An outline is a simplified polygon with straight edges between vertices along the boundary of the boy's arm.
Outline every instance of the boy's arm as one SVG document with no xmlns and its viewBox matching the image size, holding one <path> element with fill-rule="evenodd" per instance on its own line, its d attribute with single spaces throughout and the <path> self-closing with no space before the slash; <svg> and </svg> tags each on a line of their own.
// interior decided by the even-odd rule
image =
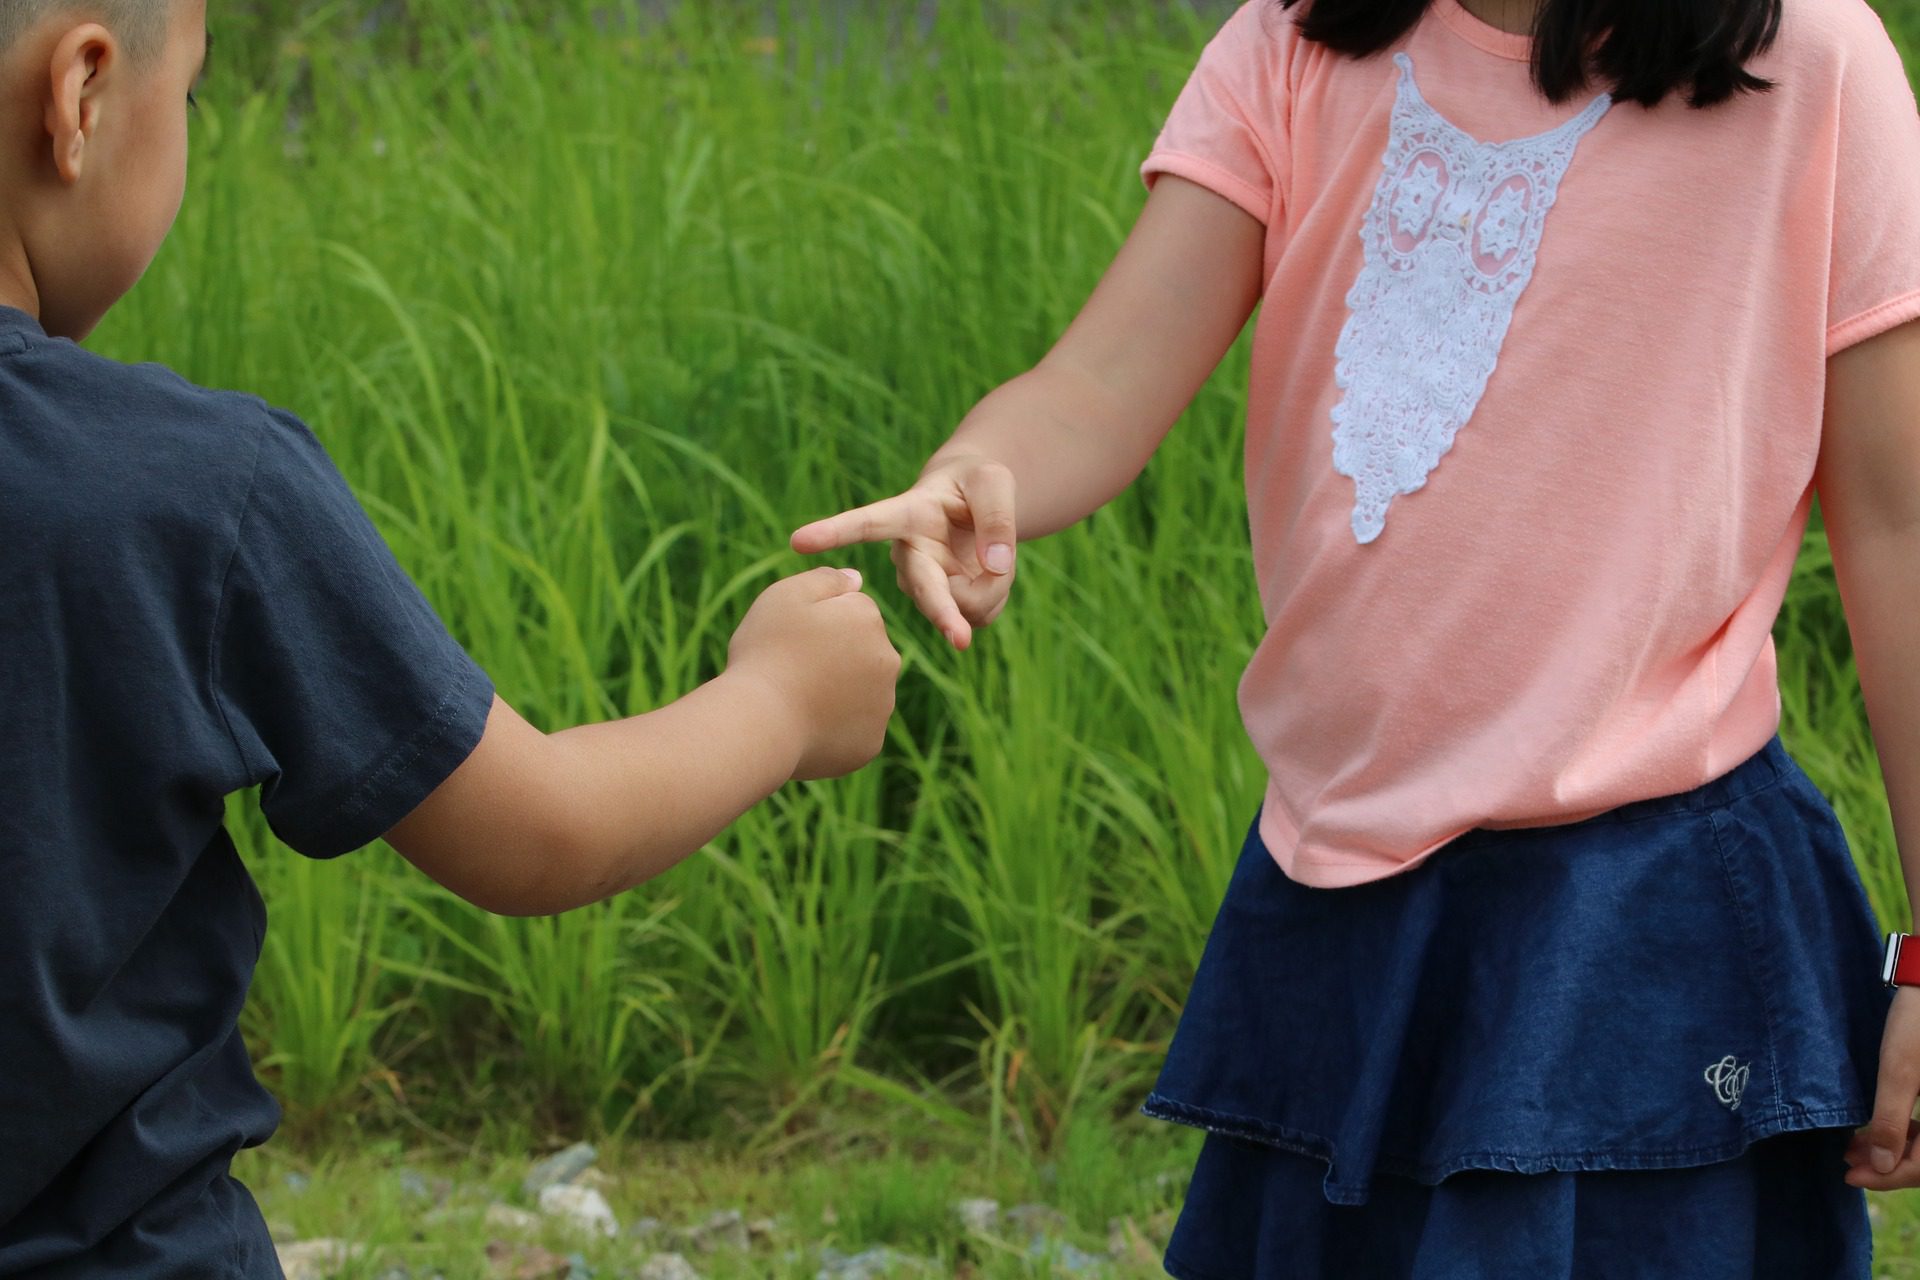
<svg viewBox="0 0 1920 1280">
<path fill-rule="evenodd" d="M 789 780 L 800 753 L 792 726 L 766 714 L 767 702 L 748 682 L 724 675 L 675 703 L 633 719 L 545 734 L 496 696 L 483 739 L 465 763 L 385 837 L 388 843 L 431 878 L 483 910 L 510 916 L 549 916 L 592 903 L 639 884 L 684 859 Z"/>
<path fill-rule="evenodd" d="M 1839 353 L 1829 363 L 1827 417 L 1817 475 L 1819 494 L 1910 898 L 1920 891 L 1920 580 L 1920 323 L 1911 323 Z M 1907 1153 L 1909 1121 L 1920 1086 L 1920 990 L 1902 990 L 1894 1003 L 1883 1043 L 1875 1118 L 1854 1153 L 1860 1159 L 1847 1181 L 1876 1189 L 1920 1185 L 1920 1158 Z M 1893 1155 L 1874 1162 L 1871 1148 L 1883 1147 Z"/>
<path fill-rule="evenodd" d="M 639 717 L 544 734 L 496 696 L 483 736 L 469 757 L 385 837 L 396 850 L 435 880 L 478 907 L 504 915 L 551 915 L 599 901 L 659 874 L 702 847 L 735 819 L 791 780 L 837 776 L 871 761 L 884 740 L 900 664 L 878 610 L 851 571 L 821 569 L 787 579 L 764 592 L 732 639 L 727 670 L 683 699 Z"/>
</svg>

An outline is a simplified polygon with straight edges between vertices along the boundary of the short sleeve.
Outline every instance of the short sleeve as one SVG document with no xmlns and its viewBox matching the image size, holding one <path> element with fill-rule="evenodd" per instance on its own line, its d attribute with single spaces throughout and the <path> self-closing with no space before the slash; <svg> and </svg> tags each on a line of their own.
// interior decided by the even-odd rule
<svg viewBox="0 0 1920 1280">
<path fill-rule="evenodd" d="M 491 682 L 454 639 L 385 543 L 314 435 L 293 416 L 271 410 L 222 590 L 212 665 L 214 692 L 249 782 L 261 784 L 261 807 L 277 835 L 295 850 L 318 859 L 338 856 L 371 842 L 402 820 L 468 757 L 483 735 L 494 692 Z"/>
<path fill-rule="evenodd" d="M 1871 10 L 1859 4 L 1861 36 L 1848 52 L 1840 82 L 1829 302 L 1828 355 L 1920 317 L 1920 111 L 1897 49 Z"/>
<path fill-rule="evenodd" d="M 1271 226 L 1281 203 L 1287 180 L 1288 81 L 1284 72 L 1287 46 L 1297 38 L 1292 19 L 1268 0 L 1249 0 L 1208 45 L 1177 101 L 1141 173 L 1149 188 L 1160 174 L 1172 174 L 1196 183 L 1233 202 L 1261 222 Z"/>
</svg>

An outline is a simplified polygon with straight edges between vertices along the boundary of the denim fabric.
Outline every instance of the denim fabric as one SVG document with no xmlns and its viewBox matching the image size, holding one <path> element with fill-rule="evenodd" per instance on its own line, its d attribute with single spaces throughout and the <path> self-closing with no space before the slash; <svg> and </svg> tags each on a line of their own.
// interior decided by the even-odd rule
<svg viewBox="0 0 1920 1280">
<path fill-rule="evenodd" d="M 1529 1174 L 1693 1168 L 1731 1161 L 1773 1134 L 1857 1126 L 1869 1117 L 1887 992 L 1879 984 L 1879 934 L 1833 810 L 1776 741 L 1730 774 L 1690 793 L 1632 804 L 1575 825 L 1469 833 L 1408 874 L 1344 890 L 1308 889 L 1285 878 L 1252 829 L 1146 1113 L 1307 1161 L 1327 1205 L 1362 1206 L 1387 1179 L 1429 1188 L 1468 1170 Z M 1297 1191 L 1300 1166 L 1279 1160 Z"/>
<path fill-rule="evenodd" d="M 1734 1160 L 1687 1169 L 1524 1175 L 1469 1170 L 1434 1186 L 1384 1178 L 1365 1207 L 1330 1206 L 1319 1192 L 1318 1160 L 1219 1136 L 1209 1137 L 1165 1265 L 1178 1280 L 1641 1280 L 1869 1280 L 1872 1239 L 1863 1196 L 1840 1179 L 1847 1130 L 1816 1130 L 1765 1139 Z"/>
</svg>

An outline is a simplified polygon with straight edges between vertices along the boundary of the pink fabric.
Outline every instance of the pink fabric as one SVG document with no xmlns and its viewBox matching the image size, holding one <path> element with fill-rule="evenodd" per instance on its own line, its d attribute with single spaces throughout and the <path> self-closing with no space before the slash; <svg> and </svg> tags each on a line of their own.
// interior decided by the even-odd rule
<svg viewBox="0 0 1920 1280">
<path fill-rule="evenodd" d="M 1471 827 L 1568 823 L 1629 801 L 1686 790 L 1727 772 L 1775 734 L 1780 710 L 1771 630 L 1806 526 L 1822 424 L 1826 357 L 1920 314 L 1920 113 L 1889 36 L 1863 0 L 1788 0 L 1781 40 L 1754 68 L 1779 87 L 1708 110 L 1616 104 L 1580 142 L 1544 224 L 1533 279 L 1519 299 L 1484 396 L 1422 488 L 1395 499 L 1378 540 L 1361 544 L 1351 524 L 1356 485 L 1333 466 L 1334 353 L 1363 263 L 1362 224 L 1382 179 L 1399 72 L 1387 55 L 1356 62 L 1304 41 L 1278 4 L 1254 0 L 1211 43 L 1143 171 L 1199 182 L 1266 224 L 1265 300 L 1255 335 L 1246 458 L 1254 558 L 1269 629 L 1241 684 L 1244 719 L 1271 775 L 1261 829 L 1279 864 L 1299 882 L 1342 887 L 1402 872 Z M 1572 119 L 1599 91 L 1550 105 L 1529 80 L 1528 40 L 1485 25 L 1453 0 L 1441 0 L 1402 45 L 1421 95 L 1446 119 L 1483 143 L 1534 136 Z"/>
</svg>

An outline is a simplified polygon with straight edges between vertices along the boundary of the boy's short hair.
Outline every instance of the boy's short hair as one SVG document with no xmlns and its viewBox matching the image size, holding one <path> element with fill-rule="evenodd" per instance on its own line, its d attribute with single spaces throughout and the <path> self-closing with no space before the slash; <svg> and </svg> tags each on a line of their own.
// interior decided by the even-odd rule
<svg viewBox="0 0 1920 1280">
<path fill-rule="evenodd" d="M 118 35 L 129 53 L 138 59 L 154 52 L 163 44 L 169 0 L 0 0 L 0 54 L 10 49 L 16 40 L 48 14 L 71 10 L 76 17 L 92 17 L 102 22 Z"/>
</svg>

